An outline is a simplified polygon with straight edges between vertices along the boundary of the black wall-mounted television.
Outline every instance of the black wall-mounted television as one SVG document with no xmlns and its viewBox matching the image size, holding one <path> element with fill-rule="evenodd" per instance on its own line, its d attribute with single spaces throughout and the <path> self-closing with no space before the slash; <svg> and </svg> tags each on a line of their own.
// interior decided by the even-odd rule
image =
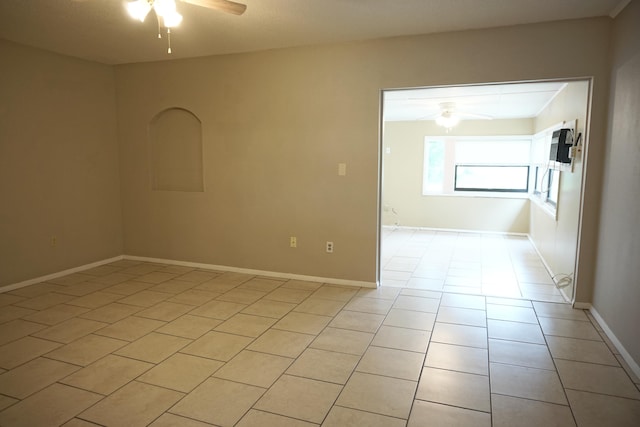
<svg viewBox="0 0 640 427">
<path fill-rule="evenodd" d="M 564 128 L 559 130 L 553 131 L 549 158 L 550 160 L 562 163 L 571 163 L 571 159 L 569 156 L 570 148 L 573 144 L 572 132 L 571 129 Z"/>
</svg>

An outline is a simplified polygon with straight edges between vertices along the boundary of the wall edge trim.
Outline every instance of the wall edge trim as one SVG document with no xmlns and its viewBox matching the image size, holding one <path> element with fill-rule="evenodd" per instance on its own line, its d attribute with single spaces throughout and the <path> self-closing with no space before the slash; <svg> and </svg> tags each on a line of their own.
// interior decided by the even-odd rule
<svg viewBox="0 0 640 427">
<path fill-rule="evenodd" d="M 593 306 L 590 306 L 589 310 L 598 323 L 602 328 L 604 332 L 607 336 L 612 342 L 624 360 L 635 375 L 640 379 L 640 365 L 632 357 L 601 316 Z"/>
<path fill-rule="evenodd" d="M 229 272 L 258 275 L 267 277 L 291 279 L 331 284 L 345 286 L 349 286 L 371 288 L 377 288 L 376 282 L 371 282 L 332 278 L 313 276 L 302 275 L 290 273 L 251 269 L 235 267 L 202 263 L 148 257 L 124 255 L 124 259 L 140 261 L 164 263 L 166 264 L 190 267 L 210 269 L 215 270 Z"/>
<path fill-rule="evenodd" d="M 121 260 L 124 258 L 122 254 L 114 257 L 90 263 L 46 275 L 7 285 L 0 287 L 0 293 L 6 292 L 49 280 L 90 269 L 96 267 Z"/>
</svg>

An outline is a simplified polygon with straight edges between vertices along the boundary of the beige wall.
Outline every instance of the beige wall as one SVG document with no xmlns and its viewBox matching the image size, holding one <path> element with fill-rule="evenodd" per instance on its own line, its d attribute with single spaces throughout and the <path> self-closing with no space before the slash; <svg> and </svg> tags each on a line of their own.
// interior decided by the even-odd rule
<svg viewBox="0 0 640 427">
<path fill-rule="evenodd" d="M 436 125 L 434 121 L 397 121 L 384 123 L 383 142 L 383 158 L 382 221 L 383 225 L 397 225 L 404 226 L 521 233 L 529 233 L 529 200 L 525 198 L 501 198 L 497 197 L 448 195 L 438 196 L 422 194 L 424 155 L 424 136 L 439 136 L 445 133 L 443 128 Z M 452 129 L 446 136 L 523 135 L 532 135 L 533 119 L 519 119 L 517 120 L 465 120 Z"/>
<path fill-rule="evenodd" d="M 385 88 L 595 76 L 592 130 L 594 159 L 601 160 L 608 81 L 607 52 L 611 19 L 599 18 L 474 31 L 398 38 L 330 46 L 289 49 L 158 63 L 118 66 L 116 71 L 126 254 L 131 254 L 346 279 L 373 281 L 376 277 L 378 177 L 379 90 Z M 156 113 L 170 106 L 188 108 L 203 121 L 205 193 L 152 192 L 149 180 L 147 125 Z M 586 199 L 584 244 L 591 249 L 595 243 L 601 169 L 596 160 L 589 171 Z M 335 241 L 335 254 L 324 254 L 324 241 Z M 337 176 L 337 164 L 348 163 L 347 177 Z M 298 249 L 288 248 L 288 236 L 298 236 Z M 590 296 L 591 283 L 585 278 L 586 294 Z M 594 259 L 593 249 L 584 259 Z"/>
<path fill-rule="evenodd" d="M 0 40 L 0 152 L 0 287 L 122 254 L 122 237 L 115 105 L 115 85 L 113 69 L 107 66 L 69 58 Z"/>
<path fill-rule="evenodd" d="M 550 215 L 542 206 L 535 202 L 531 202 L 531 224 L 530 235 L 535 245 L 554 275 L 560 275 L 573 274 L 575 270 L 579 225 L 582 188 L 583 162 L 582 156 L 573 160 L 573 172 L 564 171 L 560 173 L 560 180 L 557 213 L 556 217 Z M 577 128 L 576 135 L 581 132 L 584 138 L 588 138 L 585 131 L 585 125 L 588 109 L 589 81 L 582 80 L 569 83 L 538 116 L 534 122 L 535 134 L 565 121 L 569 122 L 577 119 Z M 562 289 L 571 301 L 573 295 L 573 286 L 568 286 Z M 587 143 L 591 142 L 596 140 L 589 139 Z"/>
<path fill-rule="evenodd" d="M 640 39 L 640 1 L 633 0 L 616 19 L 613 29 L 610 121 L 605 164 L 606 177 L 604 181 L 601 212 L 601 220 L 593 302 L 594 307 L 635 361 L 636 373 L 640 372 L 640 343 L 638 332 L 640 321 L 640 177 L 640 121 Z"/>
</svg>

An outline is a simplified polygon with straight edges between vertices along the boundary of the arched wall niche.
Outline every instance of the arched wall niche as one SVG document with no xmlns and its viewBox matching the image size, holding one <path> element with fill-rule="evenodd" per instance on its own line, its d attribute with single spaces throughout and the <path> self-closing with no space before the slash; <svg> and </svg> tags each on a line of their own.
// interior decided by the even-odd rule
<svg viewBox="0 0 640 427">
<path fill-rule="evenodd" d="M 152 190 L 163 191 L 204 192 L 203 165 L 202 128 L 200 119 L 192 112 L 184 108 L 172 107 L 164 110 L 155 115 L 149 123 L 149 128 L 151 179 Z"/>
</svg>

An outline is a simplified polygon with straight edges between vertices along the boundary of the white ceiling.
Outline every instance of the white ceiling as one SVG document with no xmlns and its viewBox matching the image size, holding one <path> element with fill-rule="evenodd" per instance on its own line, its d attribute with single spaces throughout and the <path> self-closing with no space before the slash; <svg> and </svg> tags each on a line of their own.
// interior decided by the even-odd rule
<svg viewBox="0 0 640 427">
<path fill-rule="evenodd" d="M 453 103 L 455 107 L 455 113 L 465 119 L 508 119 L 536 117 L 561 90 L 565 87 L 567 83 L 557 82 L 537 82 L 533 83 L 498 84 L 471 86 L 445 87 L 384 91 L 384 121 L 434 120 L 438 114 L 442 112 L 442 103 Z"/>
<path fill-rule="evenodd" d="M 178 3 L 178 11 L 185 17 L 181 25 L 172 32 L 173 55 L 166 54 L 166 41 L 157 39 L 157 24 L 151 15 L 143 24 L 127 16 L 123 5 L 126 0 L 0 0 L 0 38 L 65 54 L 109 64 L 115 64 L 173 59 L 297 46 L 361 40 L 386 37 L 494 27 L 568 19 L 602 16 L 615 16 L 630 0 L 237 0 L 247 5 L 247 11 L 241 17 L 182 3 Z"/>
</svg>

